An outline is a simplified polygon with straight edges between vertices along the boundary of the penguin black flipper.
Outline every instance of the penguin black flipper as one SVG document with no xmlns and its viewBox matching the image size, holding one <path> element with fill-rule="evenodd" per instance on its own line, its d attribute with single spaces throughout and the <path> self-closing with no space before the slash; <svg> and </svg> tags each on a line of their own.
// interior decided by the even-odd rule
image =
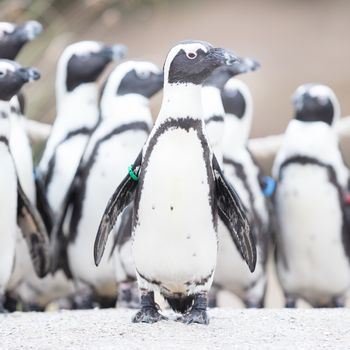
<svg viewBox="0 0 350 350">
<path fill-rule="evenodd" d="M 138 181 L 132 178 L 130 174 L 128 174 L 119 185 L 109 201 L 101 220 L 98 230 L 94 245 L 94 257 L 96 266 L 98 266 L 102 258 L 110 231 L 112 230 L 118 217 L 131 202 L 133 200 Z M 133 173 L 139 176 L 142 160 L 142 150 L 132 166 Z"/>
<path fill-rule="evenodd" d="M 37 208 L 45 225 L 47 231 L 50 235 L 53 225 L 53 214 L 52 212 L 46 196 L 45 187 L 43 180 L 39 177 L 37 173 L 35 173 L 35 184 L 36 192 Z"/>
<path fill-rule="evenodd" d="M 243 259 L 245 260 L 251 272 L 254 271 L 256 263 L 256 247 L 254 237 L 247 217 L 238 195 L 225 178 L 214 154 L 213 157 L 212 164 L 216 185 L 216 202 L 218 210 L 218 214 L 229 231 L 234 242 Z"/>
<path fill-rule="evenodd" d="M 50 241 L 52 257 L 51 272 L 53 275 L 57 270 L 61 269 L 63 270 L 67 278 L 70 279 L 73 277 L 69 267 L 67 252 L 67 247 L 69 239 L 65 235 L 63 229 L 63 225 L 67 216 L 68 210 L 73 204 L 74 206 L 74 201 L 81 184 L 84 168 L 82 160 L 81 161 L 74 176 L 71 184 L 63 201 L 62 208 L 53 225 L 50 237 Z"/>
<path fill-rule="evenodd" d="M 49 242 L 48 235 L 44 223 L 35 207 L 33 207 L 24 192 L 18 180 L 17 182 L 17 198 L 18 202 L 17 206 L 17 222 L 26 241 L 29 248 L 30 255 L 37 275 L 41 278 L 48 274 L 50 267 Z"/>
</svg>

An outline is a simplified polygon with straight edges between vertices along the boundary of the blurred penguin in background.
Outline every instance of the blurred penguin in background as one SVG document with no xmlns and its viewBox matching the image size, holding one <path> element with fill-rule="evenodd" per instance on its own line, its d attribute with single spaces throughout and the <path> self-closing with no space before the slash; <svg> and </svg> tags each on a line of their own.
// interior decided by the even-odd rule
<svg viewBox="0 0 350 350">
<path fill-rule="evenodd" d="M 340 116 L 340 107 L 334 92 L 327 86 L 319 84 L 307 84 L 299 87 L 294 94 L 293 103 L 295 112 L 294 119 L 290 121 L 284 136 L 284 140 L 275 160 L 273 168 L 273 174 L 277 182 L 275 197 L 275 208 L 278 228 L 276 239 L 277 245 L 276 260 L 278 277 L 284 292 L 286 307 L 295 307 L 298 299 L 303 299 L 314 307 L 339 307 L 344 306 L 346 294 L 350 286 L 350 243 L 347 195 L 349 179 L 349 169 L 345 166 L 339 147 L 338 138 L 334 127 Z"/>
<path fill-rule="evenodd" d="M 35 208 L 26 195 L 22 188 L 10 147 L 11 127 L 10 114 L 11 116 L 11 106 L 10 101 L 19 91 L 24 84 L 30 81 L 40 79 L 40 74 L 35 68 L 24 68 L 12 61 L 1 59 L 0 62 L 0 166 L 1 170 L 0 175 L 0 205 L 1 209 L 0 214 L 0 312 L 6 311 L 4 307 L 6 289 L 8 288 L 16 256 L 16 242 L 19 229 L 28 246 L 29 253 L 31 257 L 34 269 L 38 277 L 43 277 L 48 273 L 50 266 L 48 239 L 47 233 L 44 224 Z"/>
<path fill-rule="evenodd" d="M 223 67 L 218 69 L 207 79 L 203 89 L 203 104 L 208 135 L 215 154 L 221 161 L 226 178 L 236 190 L 248 213 L 248 217 L 253 230 L 257 249 L 257 263 L 255 271 L 251 273 L 231 239 L 229 232 L 220 219 L 218 226 L 218 254 L 217 265 L 213 283 L 214 287 L 211 293 L 210 306 L 217 306 L 216 294 L 219 289 L 224 289 L 232 292 L 238 296 L 247 307 L 263 307 L 267 280 L 265 271 L 270 227 L 268 204 L 261 186 L 263 178 L 259 167 L 253 158 L 247 146 L 253 115 L 253 102 L 251 94 L 246 84 L 233 77 L 239 74 L 257 70 L 261 65 L 252 58 L 242 58 L 240 64 L 229 68 Z"/>
<path fill-rule="evenodd" d="M 117 282 L 132 280 L 136 281 L 130 246 L 131 228 L 114 246 L 112 236 L 108 243 L 108 252 L 97 269 L 92 254 L 94 241 L 103 212 L 109 199 L 143 146 L 153 125 L 149 104 L 149 99 L 163 87 L 163 74 L 158 67 L 149 62 L 141 61 L 127 61 L 117 66 L 110 74 L 103 89 L 100 105 L 102 120 L 92 135 L 78 169 L 77 174 L 63 206 L 65 209 L 53 231 L 53 237 L 55 241 L 59 234 L 58 230 L 62 230 L 68 209 L 72 207 L 72 215 L 69 228 L 68 259 L 70 269 L 72 273 L 76 288 L 75 304 L 77 308 L 89 308 L 94 306 L 94 301 L 100 297 L 109 297 L 115 300 L 117 291 Z M 54 243 L 56 257 L 59 253 L 58 246 Z M 130 242 L 127 246 L 118 244 L 126 241 Z M 114 231 L 118 231 L 117 225 Z"/>
</svg>

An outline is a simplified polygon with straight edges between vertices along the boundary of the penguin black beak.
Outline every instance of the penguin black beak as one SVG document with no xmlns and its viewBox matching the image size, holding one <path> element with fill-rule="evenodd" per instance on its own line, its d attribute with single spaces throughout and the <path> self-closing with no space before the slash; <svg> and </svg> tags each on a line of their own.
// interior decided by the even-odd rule
<svg viewBox="0 0 350 350">
<path fill-rule="evenodd" d="M 17 71 L 20 76 L 23 82 L 26 82 L 35 81 L 39 79 L 40 79 L 40 75 L 39 71 L 35 68 L 21 68 Z"/>
<path fill-rule="evenodd" d="M 232 77 L 236 75 L 251 72 L 256 70 L 260 68 L 261 66 L 259 62 L 252 58 L 240 58 L 242 59 L 238 62 L 227 68 Z"/>
<path fill-rule="evenodd" d="M 226 50 L 222 48 L 211 48 L 208 53 L 208 60 L 212 62 L 214 66 L 230 66 L 240 61 L 240 59 L 237 55 L 230 51 Z"/>
<path fill-rule="evenodd" d="M 14 33 L 15 36 L 17 36 L 20 42 L 25 42 L 30 41 L 34 39 L 42 32 L 43 28 L 41 24 L 39 22 L 35 21 L 29 21 L 24 24 L 20 26 L 17 27 Z"/>
<path fill-rule="evenodd" d="M 128 51 L 127 47 L 125 45 L 119 44 L 120 45 L 107 46 L 103 47 L 103 48 L 100 52 L 101 55 L 110 61 L 115 60 L 119 60 L 123 59 L 126 55 Z"/>
</svg>

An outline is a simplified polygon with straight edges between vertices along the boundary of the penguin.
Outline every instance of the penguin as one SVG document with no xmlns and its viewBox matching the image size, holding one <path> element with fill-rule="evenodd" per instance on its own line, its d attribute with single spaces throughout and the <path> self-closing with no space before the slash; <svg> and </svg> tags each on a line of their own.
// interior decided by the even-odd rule
<svg viewBox="0 0 350 350">
<path fill-rule="evenodd" d="M 23 189 L 33 205 L 36 205 L 36 194 L 33 173 L 33 164 L 31 146 L 25 129 L 24 106 L 24 95 L 20 93 L 12 98 L 10 102 L 11 108 L 11 112 L 10 116 L 11 122 L 10 148 L 15 162 L 18 175 Z M 14 60 L 17 56 L 25 44 L 35 39 L 42 31 L 42 25 L 36 21 L 28 21 L 23 24 L 19 25 L 7 22 L 0 22 L 0 58 Z"/>
<path fill-rule="evenodd" d="M 172 309 L 182 314 L 181 321 L 187 324 L 191 323 L 208 324 L 209 320 L 206 310 L 207 306 L 207 295 L 213 280 L 217 254 L 217 223 L 218 211 L 230 230 L 232 237 L 251 270 L 254 270 L 256 259 L 255 245 L 247 218 L 239 198 L 225 178 L 216 159 L 211 150 L 205 130 L 201 100 L 201 90 L 203 82 L 213 70 L 221 66 L 234 64 L 238 60 L 236 56 L 221 48 L 215 48 L 207 42 L 199 41 L 185 41 L 177 44 L 169 51 L 164 66 L 164 75 L 163 98 L 159 114 L 151 133 L 135 162 L 128 169 L 128 174 L 120 184 L 112 196 L 103 215 L 97 234 L 94 247 L 95 264 L 100 264 L 109 233 L 114 226 L 117 218 L 124 208 L 133 201 L 133 244 L 132 248 L 138 284 L 141 295 L 141 310 L 137 312 L 132 321 L 151 323 L 166 319 L 159 311 L 154 299 L 154 291 L 158 291 L 168 302 Z"/>
<path fill-rule="evenodd" d="M 28 246 L 35 270 L 39 277 L 43 277 L 48 273 L 50 266 L 50 262 L 48 244 L 48 236 L 45 227 L 40 216 L 24 192 L 18 177 L 16 168 L 10 146 L 11 125 L 10 118 L 11 110 L 10 101 L 13 96 L 18 93 L 22 86 L 29 81 L 38 80 L 40 76 L 39 72 L 33 68 L 24 68 L 10 60 L 0 59 L 0 165 L 1 169 L 0 176 L 0 202 L 1 200 L 0 226 L 0 312 L 5 312 L 4 305 L 4 298 L 8 283 L 10 279 L 14 263 L 16 250 L 16 235 L 18 226 Z"/>
<path fill-rule="evenodd" d="M 121 59 L 126 54 L 126 48 L 122 45 L 109 46 L 95 41 L 81 41 L 68 46 L 62 54 L 58 62 L 56 80 L 56 94 L 57 114 L 43 154 L 36 170 L 36 176 L 38 195 L 38 206 L 46 220 L 47 225 L 51 231 L 53 225 L 52 216 L 58 215 L 69 186 L 76 171 L 89 138 L 99 121 L 98 102 L 98 89 L 96 81 L 108 64 L 113 60 Z M 47 204 L 51 211 L 47 211 Z"/>
<path fill-rule="evenodd" d="M 53 230 L 53 236 L 58 237 L 56 229 L 62 229 L 67 209 L 72 206 L 72 213 L 69 230 L 69 241 L 67 249 L 69 266 L 72 273 L 76 288 L 77 300 L 76 305 L 80 308 L 93 307 L 94 293 L 99 297 L 115 297 L 117 292 L 116 288 L 118 280 L 123 279 L 125 272 L 117 270 L 122 267 L 118 251 L 111 252 L 113 241 L 110 240 L 108 247 L 112 257 L 106 255 L 97 270 L 94 262 L 92 253 L 96 232 L 107 202 L 116 187 L 124 177 L 124 171 L 137 156 L 146 141 L 153 124 L 148 100 L 163 87 L 163 75 L 159 68 L 152 63 L 143 61 L 126 61 L 117 66 L 110 74 L 104 86 L 100 104 L 102 120 L 91 137 L 77 172 L 78 179 L 74 179 L 74 188 L 71 189 L 63 207 L 65 211 L 60 220 L 60 226 Z M 58 256 L 59 249 L 53 249 Z M 130 256 L 130 248 L 128 254 Z"/>
<path fill-rule="evenodd" d="M 11 122 L 9 142 L 12 156 L 15 163 L 17 174 L 22 187 L 31 204 L 36 205 L 36 198 L 35 183 L 33 173 L 33 159 L 31 145 L 26 130 L 26 119 L 24 115 L 24 96 L 20 91 L 17 95 L 13 96 L 10 102 L 10 122 Z M 36 21 L 28 21 L 21 25 L 5 22 L 0 22 L 0 58 L 4 58 L 14 60 L 26 43 L 36 38 L 42 31 L 42 27 L 40 23 Z M 25 239 L 20 232 L 17 232 L 16 255 L 14 269 L 7 289 L 18 296 L 16 289 L 30 277 L 38 280 L 33 266 Z"/>
<path fill-rule="evenodd" d="M 273 175 L 277 182 L 274 200 L 277 227 L 276 238 L 276 264 L 277 274 L 285 296 L 285 307 L 295 307 L 298 299 L 302 299 L 314 307 L 344 307 L 344 300 L 350 285 L 350 247 L 349 224 L 347 220 L 344 196 L 346 195 L 349 178 L 349 170 L 345 165 L 339 147 L 339 141 L 334 127 L 340 116 L 340 106 L 335 94 L 329 87 L 321 84 L 312 83 L 299 86 L 293 95 L 294 117 L 288 124 L 282 145 L 273 164 Z"/>
<path fill-rule="evenodd" d="M 222 160 L 224 173 L 229 183 L 234 186 L 247 211 L 257 248 L 257 261 L 255 271 L 251 273 L 231 240 L 229 232 L 223 223 L 219 220 L 218 231 L 219 243 L 217 265 L 213 283 L 215 287 L 222 288 L 234 293 L 242 300 L 246 307 L 263 307 L 267 282 L 266 269 L 266 264 L 268 253 L 268 245 L 271 228 L 271 222 L 269 212 L 269 203 L 264 194 L 264 180 L 260 168 L 253 157 L 247 146 L 253 115 L 253 103 L 251 94 L 246 84 L 235 78 L 228 79 L 219 76 L 223 73 L 215 71 L 208 84 L 213 85 L 211 89 L 220 88 L 216 91 L 217 99 L 217 109 L 215 110 L 216 104 L 212 103 L 211 108 L 213 112 L 224 120 L 223 134 L 220 141 L 220 133 L 212 134 L 216 130 L 208 128 L 209 140 L 216 140 Z M 246 67 L 243 71 L 254 71 L 260 67 L 259 63 L 252 59 L 248 58 L 243 61 Z"/>
</svg>

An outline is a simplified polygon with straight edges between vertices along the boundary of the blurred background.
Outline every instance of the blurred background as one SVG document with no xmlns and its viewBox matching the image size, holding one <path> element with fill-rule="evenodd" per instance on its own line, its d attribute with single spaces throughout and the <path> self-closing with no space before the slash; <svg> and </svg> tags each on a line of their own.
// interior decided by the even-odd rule
<svg viewBox="0 0 350 350">
<path fill-rule="evenodd" d="M 178 41 L 186 39 L 199 39 L 208 41 L 215 45 L 229 48 L 244 56 L 253 56 L 261 62 L 263 68 L 256 73 L 242 77 L 251 87 L 255 103 L 255 116 L 252 134 L 253 138 L 282 132 L 292 114 L 291 95 L 298 85 L 309 82 L 317 82 L 329 85 L 336 93 L 340 101 L 343 115 L 350 115 L 350 40 L 350 0 L 250 0 L 175 0 L 1 0 L 0 5 L 1 20 L 20 22 L 30 19 L 38 19 L 43 25 L 45 30 L 37 39 L 25 47 L 18 59 L 21 63 L 38 67 L 42 73 L 42 80 L 26 88 L 30 98 L 27 115 L 31 118 L 46 122 L 52 122 L 55 115 L 54 87 L 56 63 L 60 54 L 67 45 L 76 41 L 88 39 L 100 40 L 110 43 L 125 43 L 129 49 L 128 58 L 148 59 L 161 66 L 170 47 Z M 155 116 L 161 97 L 159 96 L 151 103 Z"/>
<path fill-rule="evenodd" d="M 253 74 L 242 77 L 250 86 L 255 101 L 255 112 L 252 137 L 259 137 L 283 132 L 292 115 L 291 96 L 298 85 L 310 82 L 317 82 L 329 85 L 336 93 L 340 101 L 343 116 L 350 115 L 350 19 L 350 1 L 346 0 L 213 0 L 74 0 L 0 0 L 1 20 L 19 23 L 33 18 L 42 23 L 45 30 L 37 39 L 25 47 L 18 59 L 22 64 L 38 66 L 42 74 L 41 81 L 26 87 L 28 107 L 27 114 L 30 118 L 51 124 L 55 116 L 55 94 L 54 89 L 56 64 L 59 56 L 67 45 L 80 40 L 99 40 L 109 43 L 122 43 L 128 46 L 129 52 L 127 59 L 134 58 L 152 60 L 161 67 L 168 51 L 177 41 L 188 39 L 206 40 L 217 46 L 229 48 L 241 55 L 255 57 L 262 65 L 262 69 Z M 273 264 L 269 264 L 270 278 L 266 303 L 270 307 L 282 306 L 282 297 L 273 272 Z M 221 305 L 236 305 L 232 295 L 223 294 Z M 156 118 L 161 96 L 157 96 L 151 104 Z"/>
</svg>

